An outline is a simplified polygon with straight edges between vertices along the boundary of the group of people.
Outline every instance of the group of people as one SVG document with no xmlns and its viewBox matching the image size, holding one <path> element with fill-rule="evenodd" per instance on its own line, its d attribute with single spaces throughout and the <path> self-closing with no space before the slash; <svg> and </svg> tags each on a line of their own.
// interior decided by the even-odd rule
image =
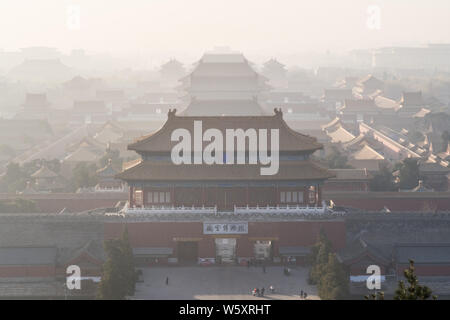
<svg viewBox="0 0 450 320">
<path fill-rule="evenodd" d="M 252 291 L 253 296 L 260 297 L 264 297 L 265 289 L 263 286 L 261 289 L 257 288 L 254 288 Z M 269 288 L 270 292 L 273 294 L 275 291 L 274 287 L 271 285 Z"/>
<path fill-rule="evenodd" d="M 300 290 L 300 298 L 302 299 L 306 299 L 308 295 L 307 295 L 306 291 Z"/>
</svg>

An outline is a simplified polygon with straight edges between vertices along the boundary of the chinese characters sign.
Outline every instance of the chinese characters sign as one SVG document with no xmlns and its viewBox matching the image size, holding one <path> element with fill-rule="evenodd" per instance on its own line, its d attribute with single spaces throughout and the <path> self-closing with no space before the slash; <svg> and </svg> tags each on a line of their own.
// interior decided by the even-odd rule
<svg viewBox="0 0 450 320">
<path fill-rule="evenodd" d="M 242 222 L 220 223 L 210 223 L 206 222 L 204 223 L 203 224 L 203 233 L 206 234 L 247 234 L 248 232 L 248 223 L 246 222 Z"/>
</svg>

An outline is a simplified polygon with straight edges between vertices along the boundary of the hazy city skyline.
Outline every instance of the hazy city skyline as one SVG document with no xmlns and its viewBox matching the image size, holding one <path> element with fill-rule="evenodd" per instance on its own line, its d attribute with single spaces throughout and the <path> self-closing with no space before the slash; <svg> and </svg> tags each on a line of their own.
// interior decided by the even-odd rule
<svg viewBox="0 0 450 320">
<path fill-rule="evenodd" d="M 131 0 L 125 7 L 121 1 L 85 1 L 66 1 L 44 0 L 32 2 L 20 0 L 0 4 L 0 20 L 2 24 L 0 31 L 0 50 L 15 51 L 23 47 L 38 46 L 54 47 L 64 52 L 69 52 L 74 49 L 118 54 L 143 53 L 152 52 L 163 55 L 175 55 L 182 52 L 190 56 L 197 56 L 215 46 L 228 46 L 251 55 L 281 55 L 315 51 L 320 52 L 345 52 L 350 50 L 398 45 L 421 45 L 450 42 L 450 22 L 447 18 L 450 7 L 450 2 L 445 0 L 434 0 L 432 6 L 425 0 L 408 1 L 404 0 L 388 1 L 381 0 L 303 1 L 284 0 L 275 2 L 266 0 L 258 1 L 250 0 L 243 2 L 232 0 L 224 2 L 199 0 L 185 1 L 178 0 L 160 1 Z M 376 11 L 373 6 L 380 9 L 378 20 Z"/>
</svg>

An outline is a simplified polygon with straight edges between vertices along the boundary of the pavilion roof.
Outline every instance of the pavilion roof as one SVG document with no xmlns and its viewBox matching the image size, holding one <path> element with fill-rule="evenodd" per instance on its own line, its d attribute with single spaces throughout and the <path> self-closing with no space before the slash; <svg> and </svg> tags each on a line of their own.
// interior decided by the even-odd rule
<svg viewBox="0 0 450 320">
<path fill-rule="evenodd" d="M 345 89 L 335 88 L 333 89 L 325 89 L 324 92 L 324 99 L 327 100 L 341 100 L 350 99 L 353 97 L 352 90 L 350 89 Z"/>
<path fill-rule="evenodd" d="M 280 62 L 276 59 L 275 58 L 271 58 L 262 65 L 265 67 L 275 67 L 284 69 L 285 65 Z"/>
<path fill-rule="evenodd" d="M 118 173 L 114 168 L 113 168 L 111 159 L 109 159 L 107 165 L 104 167 L 96 171 L 97 176 L 102 177 L 112 177 Z"/>
<path fill-rule="evenodd" d="M 422 92 L 420 91 L 416 92 L 403 92 L 402 97 L 400 103 L 404 106 L 420 106 L 424 104 L 424 102 L 422 96 Z"/>
<path fill-rule="evenodd" d="M 56 173 L 51 170 L 45 165 L 44 165 L 34 173 L 30 176 L 33 178 L 54 178 L 58 176 Z"/>
<path fill-rule="evenodd" d="M 79 148 L 65 158 L 64 161 L 75 162 L 92 162 L 97 160 L 100 156 L 100 155 L 95 153 L 88 148 L 84 147 L 79 147 Z"/>
<path fill-rule="evenodd" d="M 394 100 L 388 98 L 380 95 L 379 95 L 374 98 L 374 102 L 377 107 L 384 109 L 391 109 L 395 111 L 397 111 L 400 107 L 399 103 Z"/>
<path fill-rule="evenodd" d="M 367 169 L 330 169 L 328 170 L 336 176 L 332 179 L 334 180 L 369 180 L 374 177 L 369 173 Z"/>
<path fill-rule="evenodd" d="M 336 143 L 340 142 L 345 143 L 353 140 L 354 138 L 355 140 L 355 136 L 344 128 L 340 126 L 335 130 L 333 131 L 327 131 L 327 135 L 330 137 L 332 142 Z"/>
<path fill-rule="evenodd" d="M 364 111 L 377 108 L 373 100 L 365 99 L 356 100 L 352 99 L 346 99 L 344 103 L 344 105 L 342 109 L 346 111 Z"/>
<path fill-rule="evenodd" d="M 199 115 L 206 116 L 218 116 L 223 115 L 230 116 L 253 115 L 255 116 L 264 114 L 264 112 L 260 105 L 255 99 L 227 100 L 206 100 L 192 99 L 191 103 L 190 103 L 186 109 L 181 112 L 181 115 L 186 116 L 195 116 Z"/>
<path fill-rule="evenodd" d="M 322 144 L 318 143 L 316 138 L 302 134 L 290 128 L 283 119 L 281 111 L 276 110 L 274 115 L 266 116 L 176 116 L 176 110 L 169 111 L 168 119 L 164 125 L 157 131 L 129 145 L 127 149 L 139 152 L 170 152 L 176 143 L 171 141 L 171 134 L 176 129 L 183 128 L 193 133 L 194 121 L 202 121 L 203 130 L 214 128 L 220 130 L 225 138 L 225 129 L 230 129 L 239 128 L 245 130 L 252 128 L 257 130 L 265 128 L 269 134 L 271 129 L 279 129 L 279 151 L 307 152 L 312 152 L 323 148 Z"/>
<path fill-rule="evenodd" d="M 384 157 L 369 146 L 368 145 L 364 145 L 361 149 L 351 154 L 351 158 L 353 159 L 360 160 L 382 160 L 385 158 Z"/>
<path fill-rule="evenodd" d="M 375 77 L 371 74 L 368 75 L 362 78 L 358 81 L 358 84 L 365 86 L 381 86 L 383 85 L 383 81 L 380 80 Z"/>
</svg>

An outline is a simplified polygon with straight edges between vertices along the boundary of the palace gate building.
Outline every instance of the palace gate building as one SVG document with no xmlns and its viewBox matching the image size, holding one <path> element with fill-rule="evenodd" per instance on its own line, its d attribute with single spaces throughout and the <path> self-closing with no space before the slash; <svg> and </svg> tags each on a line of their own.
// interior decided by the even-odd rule
<svg viewBox="0 0 450 320">
<path fill-rule="evenodd" d="M 178 116 L 175 110 L 169 112 L 167 122 L 157 131 L 127 146 L 141 155 L 141 161 L 116 175 L 130 186 L 129 203 L 123 211 L 123 218 L 106 224 L 106 237 L 119 237 L 126 223 L 136 258 L 141 264 L 162 263 L 237 263 L 250 259 L 278 262 L 287 259 L 302 261 L 307 255 L 321 229 L 326 233 L 337 250 L 345 245 L 345 224 L 340 213 L 327 208 L 321 200 L 322 183 L 333 174 L 316 164 L 311 158 L 312 153 L 322 147 L 315 138 L 301 134 L 289 128 L 283 119 L 281 110 L 275 110 L 275 114 L 264 116 Z M 194 133 L 194 121 L 201 121 L 203 132 L 209 129 L 218 129 L 225 138 L 227 129 L 243 129 L 268 130 L 277 129 L 279 133 L 279 168 L 277 173 L 272 175 L 260 175 L 261 164 L 204 164 L 174 164 L 171 157 L 172 148 L 179 142 L 170 139 L 174 130 L 182 128 Z M 247 161 L 249 156 L 249 136 L 245 140 Z M 203 141 L 203 150 L 210 142 Z M 269 153 L 271 139 L 267 137 Z"/>
</svg>

